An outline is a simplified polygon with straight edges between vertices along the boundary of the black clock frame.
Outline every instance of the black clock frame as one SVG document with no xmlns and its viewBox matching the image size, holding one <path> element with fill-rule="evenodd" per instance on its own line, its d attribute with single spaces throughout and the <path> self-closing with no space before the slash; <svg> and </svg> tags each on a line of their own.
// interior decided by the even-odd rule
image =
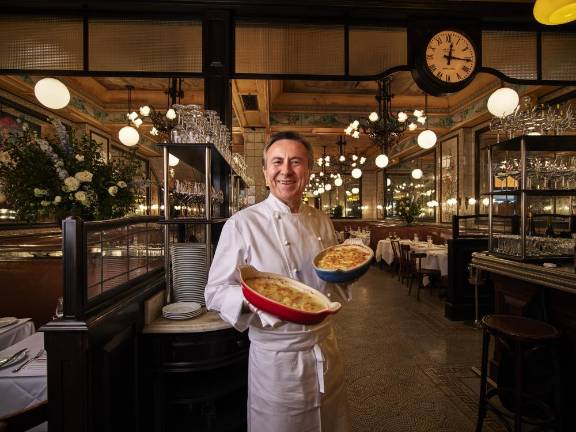
<svg viewBox="0 0 576 432">
<path fill-rule="evenodd" d="M 458 25 L 450 23 L 440 26 L 425 22 L 414 22 L 408 29 L 409 65 L 414 80 L 420 89 L 429 94 L 435 96 L 439 96 L 459 91 L 466 87 L 473 79 L 480 68 L 481 56 L 481 33 L 478 25 L 473 22 L 464 24 L 460 21 Z M 426 47 L 434 35 L 442 31 L 454 31 L 462 34 L 468 38 L 475 49 L 476 59 L 476 64 L 474 70 L 470 76 L 461 82 L 455 83 L 451 83 L 440 80 L 430 72 L 426 64 Z"/>
</svg>

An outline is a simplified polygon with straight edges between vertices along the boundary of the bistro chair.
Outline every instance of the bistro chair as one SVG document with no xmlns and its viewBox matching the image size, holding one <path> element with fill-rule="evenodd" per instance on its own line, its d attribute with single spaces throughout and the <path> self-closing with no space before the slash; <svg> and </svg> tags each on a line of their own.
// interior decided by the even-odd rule
<svg viewBox="0 0 576 432">
<path fill-rule="evenodd" d="M 492 410 L 503 423 L 508 431 L 521 432 L 523 424 L 530 425 L 529 431 L 563 431 L 560 413 L 562 409 L 560 371 L 556 352 L 556 348 L 560 335 L 559 331 L 551 325 L 542 321 L 513 315 L 494 314 L 485 316 L 481 321 L 483 333 L 480 394 L 476 432 L 481 432 L 487 411 Z M 487 378 L 489 345 L 491 336 L 495 338 L 500 355 L 496 388 L 488 388 Z"/>
<path fill-rule="evenodd" d="M 409 288 L 409 296 L 410 294 L 411 285 L 414 277 L 414 270 L 413 263 L 410 257 L 411 249 L 409 245 L 404 244 L 400 244 L 400 269 L 399 273 L 401 282 L 404 283 L 404 280 Z"/>
<path fill-rule="evenodd" d="M 400 279 L 400 244 L 399 240 L 391 240 L 391 245 L 393 253 L 393 261 L 391 265 L 394 270 L 397 273 L 399 281 Z"/>
<path fill-rule="evenodd" d="M 413 252 L 411 255 L 412 265 L 414 272 L 414 278 L 417 279 L 418 284 L 417 289 L 417 300 L 420 301 L 420 291 L 424 286 L 424 278 L 426 275 L 429 279 L 431 285 L 441 278 L 440 270 L 432 269 L 422 268 L 422 258 L 427 257 L 426 253 L 420 252 Z M 409 295 L 411 294 L 412 282 L 411 278 L 409 288 Z"/>
</svg>

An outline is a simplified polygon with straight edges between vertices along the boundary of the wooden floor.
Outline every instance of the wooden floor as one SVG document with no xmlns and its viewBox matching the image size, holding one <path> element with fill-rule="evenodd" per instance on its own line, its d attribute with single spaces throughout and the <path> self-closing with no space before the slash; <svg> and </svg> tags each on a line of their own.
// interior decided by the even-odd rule
<svg viewBox="0 0 576 432">
<path fill-rule="evenodd" d="M 443 304 L 437 292 L 422 291 L 419 303 L 414 292 L 408 297 L 407 289 L 389 272 L 373 266 L 366 275 L 353 286 L 353 299 L 337 314 L 336 323 L 339 341 L 346 368 L 346 377 L 353 428 L 355 432 L 383 431 L 398 432 L 460 432 L 473 431 L 475 427 L 479 378 L 471 368 L 480 364 L 481 344 L 481 331 L 477 330 L 469 323 L 449 321 L 443 317 Z M 506 430 L 490 416 L 485 423 L 484 431 L 502 431 Z"/>
</svg>

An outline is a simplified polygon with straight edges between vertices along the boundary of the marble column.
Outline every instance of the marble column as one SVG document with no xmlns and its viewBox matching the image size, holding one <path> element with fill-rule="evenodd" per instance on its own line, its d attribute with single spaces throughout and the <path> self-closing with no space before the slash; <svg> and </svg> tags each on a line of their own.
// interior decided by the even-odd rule
<svg viewBox="0 0 576 432">
<path fill-rule="evenodd" d="M 267 136 L 264 128 L 246 128 L 243 133 L 244 143 L 244 154 L 247 165 L 247 174 L 254 179 L 255 185 L 251 187 L 248 192 L 248 203 L 253 204 L 261 201 L 268 196 L 264 177 L 262 173 L 262 159 L 263 149 L 266 142 Z"/>
</svg>

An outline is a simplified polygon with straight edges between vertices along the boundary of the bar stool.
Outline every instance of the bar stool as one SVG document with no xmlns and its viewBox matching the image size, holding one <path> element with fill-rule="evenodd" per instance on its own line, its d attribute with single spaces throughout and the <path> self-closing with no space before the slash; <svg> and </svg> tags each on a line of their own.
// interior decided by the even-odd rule
<svg viewBox="0 0 576 432">
<path fill-rule="evenodd" d="M 560 337 L 559 331 L 551 325 L 541 321 L 518 316 L 494 314 L 485 316 L 481 322 L 483 329 L 483 337 L 481 375 L 481 384 L 476 432 L 481 432 L 484 419 L 488 409 L 492 409 L 510 432 L 511 428 L 505 418 L 514 419 L 514 432 L 521 432 L 523 423 L 535 427 L 530 431 L 551 430 L 562 431 L 560 372 L 554 344 Z M 548 350 L 553 368 L 553 392 L 556 415 L 550 403 L 535 396 L 526 393 L 524 383 L 525 361 L 536 353 L 545 352 Z M 490 335 L 500 341 L 505 350 L 511 357 L 514 378 L 508 387 L 506 380 L 507 375 L 501 369 L 498 374 L 498 388 L 487 390 L 487 372 Z M 531 417 L 527 414 L 538 412 L 538 417 Z M 494 399 L 497 395 L 501 405 L 497 405 Z"/>
</svg>

